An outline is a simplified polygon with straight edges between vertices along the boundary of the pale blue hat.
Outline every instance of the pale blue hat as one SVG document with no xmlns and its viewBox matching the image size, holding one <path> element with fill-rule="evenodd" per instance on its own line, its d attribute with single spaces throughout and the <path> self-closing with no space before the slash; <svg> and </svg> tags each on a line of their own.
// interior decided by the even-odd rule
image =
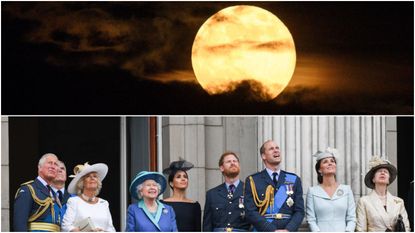
<svg viewBox="0 0 415 233">
<path fill-rule="evenodd" d="M 161 187 L 160 193 L 157 195 L 161 195 L 165 191 L 167 183 L 165 178 L 162 173 L 156 172 L 140 171 L 134 178 L 131 183 L 129 190 L 132 197 L 138 200 L 139 199 L 137 193 L 137 186 L 143 183 L 144 181 L 149 180 L 153 180 L 157 182 Z"/>
<path fill-rule="evenodd" d="M 322 151 L 320 151 L 320 150 L 316 152 L 313 156 L 317 158 L 315 159 L 318 161 L 325 158 L 332 157 L 336 158 L 337 157 L 336 153 L 337 155 L 337 150 L 335 148 L 327 147 L 326 150 Z"/>
</svg>

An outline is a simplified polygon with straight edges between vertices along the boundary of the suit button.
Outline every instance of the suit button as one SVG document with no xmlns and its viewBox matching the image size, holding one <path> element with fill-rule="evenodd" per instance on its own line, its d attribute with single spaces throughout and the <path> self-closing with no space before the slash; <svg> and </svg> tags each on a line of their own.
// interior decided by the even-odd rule
<svg viewBox="0 0 415 233">
<path fill-rule="evenodd" d="M 230 226 L 230 223 L 226 224 L 229 226 Z"/>
<path fill-rule="evenodd" d="M 231 212 L 228 212 L 229 215 L 231 215 Z"/>
<path fill-rule="evenodd" d="M 232 204 L 232 202 L 229 202 L 229 204 Z"/>
<path fill-rule="evenodd" d="M 215 209 L 218 210 L 218 208 Z"/>
</svg>

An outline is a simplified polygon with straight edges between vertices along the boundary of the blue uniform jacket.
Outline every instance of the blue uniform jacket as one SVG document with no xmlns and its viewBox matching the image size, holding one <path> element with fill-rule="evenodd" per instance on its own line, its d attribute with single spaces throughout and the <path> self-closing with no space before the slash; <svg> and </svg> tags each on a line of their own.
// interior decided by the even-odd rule
<svg viewBox="0 0 415 233">
<path fill-rule="evenodd" d="M 214 228 L 224 228 L 229 227 L 241 229 L 248 231 L 250 227 L 250 225 L 246 219 L 245 214 L 245 208 L 239 208 L 239 201 L 241 200 L 243 204 L 243 187 L 244 183 L 241 181 L 234 192 L 233 196 L 230 200 L 228 197 L 228 191 L 225 182 L 218 186 L 209 190 L 206 194 L 206 199 L 204 211 L 203 222 L 203 231 L 206 232 L 213 231 Z"/>
<path fill-rule="evenodd" d="M 294 194 L 291 196 L 294 201 L 294 203 L 290 208 L 285 201 L 280 209 L 279 213 L 288 214 L 292 217 L 288 219 L 275 219 L 270 222 L 258 212 L 258 209 L 254 202 L 249 177 L 246 178 L 245 199 L 246 216 L 248 220 L 254 227 L 258 231 L 266 231 L 270 232 L 279 229 L 286 229 L 290 231 L 297 231 L 297 230 L 301 224 L 304 217 L 304 204 L 302 187 L 300 178 L 292 173 L 288 173 L 296 176 L 296 180 L 293 188 Z M 273 182 L 265 169 L 262 171 L 251 175 L 253 178 L 259 198 L 263 200 L 265 196 L 265 192 L 268 185 L 274 186 Z M 285 177 L 288 172 L 281 170 L 278 180 L 277 187 L 278 188 L 285 183 Z"/>
<path fill-rule="evenodd" d="M 129 205 L 127 215 L 127 224 L 126 231 L 129 232 L 173 232 L 173 231 L 177 232 L 177 226 L 175 218 L 175 213 L 172 207 L 165 204 L 161 204 L 164 206 L 162 210 L 161 216 L 158 222 L 159 228 L 152 222 L 141 207 L 136 203 Z"/>
<path fill-rule="evenodd" d="M 50 198 L 50 194 L 48 189 L 37 178 L 33 182 L 28 182 L 21 185 L 20 189 L 17 191 L 14 203 L 13 227 L 13 231 L 28 231 L 28 221 L 31 215 L 37 211 L 40 206 L 33 200 L 31 193 L 27 185 L 30 183 L 32 186 L 38 199 L 43 200 Z M 55 224 L 60 225 L 59 207 L 57 213 L 56 210 L 54 218 L 51 213 L 51 206 L 37 219 L 33 222 L 40 222 L 51 223 Z"/>
</svg>

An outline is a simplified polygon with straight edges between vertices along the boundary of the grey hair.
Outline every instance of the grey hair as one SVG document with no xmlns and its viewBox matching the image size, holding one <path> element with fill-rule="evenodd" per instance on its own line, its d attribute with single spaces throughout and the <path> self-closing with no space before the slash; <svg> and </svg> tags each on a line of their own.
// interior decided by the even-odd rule
<svg viewBox="0 0 415 233">
<path fill-rule="evenodd" d="M 84 180 L 89 173 L 84 176 L 80 178 L 76 184 L 76 192 L 79 196 L 80 195 L 83 193 L 84 186 L 83 184 Z M 99 194 L 102 187 L 102 183 L 100 179 L 97 179 L 97 182 L 98 186 L 95 192 L 95 196 L 99 196 L 97 195 Z"/>
<path fill-rule="evenodd" d="M 137 192 L 138 199 L 142 199 L 144 197 L 141 195 L 141 191 L 143 187 L 143 183 L 141 183 L 141 184 L 137 186 L 136 192 Z M 161 186 L 160 184 L 156 182 L 156 183 L 158 190 L 158 194 L 160 194 L 161 190 Z"/>
<path fill-rule="evenodd" d="M 46 159 L 50 156 L 52 156 L 56 158 L 57 159 L 58 159 L 57 155 L 56 155 L 52 153 L 47 153 L 43 155 L 40 159 L 38 163 L 38 167 L 42 167 L 46 161 Z"/>
</svg>

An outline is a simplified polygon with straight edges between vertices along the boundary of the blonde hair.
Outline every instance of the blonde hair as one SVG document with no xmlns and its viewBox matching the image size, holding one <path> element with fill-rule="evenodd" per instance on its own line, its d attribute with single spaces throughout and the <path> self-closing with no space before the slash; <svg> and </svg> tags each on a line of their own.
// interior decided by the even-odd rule
<svg viewBox="0 0 415 233">
<path fill-rule="evenodd" d="M 80 178 L 76 184 L 76 192 L 79 196 L 80 195 L 83 193 L 84 185 L 85 184 L 83 184 L 86 177 L 89 173 Z M 99 196 L 97 195 L 99 194 L 102 187 L 102 183 L 100 179 L 97 179 L 97 182 L 98 186 L 95 192 L 95 196 Z"/>
</svg>

